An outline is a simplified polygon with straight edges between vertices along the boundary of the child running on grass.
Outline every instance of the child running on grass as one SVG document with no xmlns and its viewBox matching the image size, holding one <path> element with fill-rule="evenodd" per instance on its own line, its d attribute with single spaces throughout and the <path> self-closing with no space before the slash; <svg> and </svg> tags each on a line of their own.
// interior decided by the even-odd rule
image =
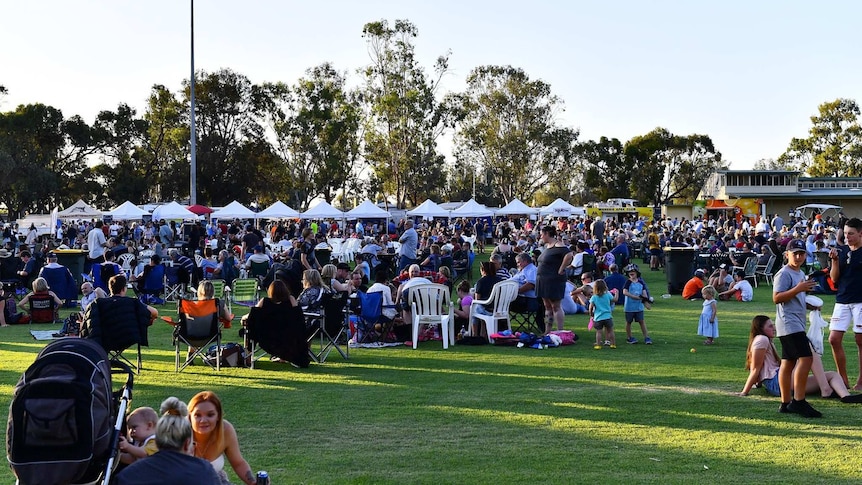
<svg viewBox="0 0 862 485">
<path fill-rule="evenodd" d="M 702 311 L 699 321 L 698 331 L 698 335 L 707 337 L 703 345 L 712 345 L 714 341 L 719 335 L 717 313 L 717 304 L 715 299 L 717 291 L 713 286 L 709 285 L 700 290 L 704 299 Z"/>
<path fill-rule="evenodd" d="M 640 272 L 636 265 L 630 264 L 625 267 L 625 271 L 628 277 L 623 289 L 623 293 L 626 297 L 624 305 L 626 324 L 627 343 L 632 344 L 637 344 L 639 340 L 632 336 L 631 329 L 631 323 L 636 320 L 639 324 L 644 338 L 645 345 L 651 345 L 652 341 L 648 333 L 644 318 L 645 305 L 649 305 L 649 296 L 644 285 L 640 279 Z"/>
<path fill-rule="evenodd" d="M 611 349 L 616 349 L 615 334 L 613 329 L 612 308 L 612 303 L 617 300 L 617 294 L 610 292 L 604 280 L 600 279 L 594 283 L 594 293 L 589 300 L 589 309 L 590 315 L 594 322 L 594 328 L 596 332 L 596 343 L 593 349 L 600 350 L 602 347 L 602 335 L 603 331 Z"/>
</svg>

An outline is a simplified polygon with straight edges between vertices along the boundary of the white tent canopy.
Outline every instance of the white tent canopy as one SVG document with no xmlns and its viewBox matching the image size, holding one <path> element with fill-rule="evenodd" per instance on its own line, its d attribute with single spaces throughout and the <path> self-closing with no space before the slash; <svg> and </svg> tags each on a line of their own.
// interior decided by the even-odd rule
<svg viewBox="0 0 862 485">
<path fill-rule="evenodd" d="M 422 204 L 406 213 L 409 216 L 420 216 L 424 219 L 432 219 L 436 217 L 448 218 L 450 213 L 429 199 L 428 199 L 422 203 Z"/>
<path fill-rule="evenodd" d="M 221 209 L 215 211 L 210 214 L 210 217 L 214 219 L 252 219 L 258 217 L 256 213 L 244 206 L 236 200 Z"/>
<path fill-rule="evenodd" d="M 343 212 L 333 207 L 325 201 L 321 201 L 317 205 L 299 215 L 303 219 L 341 219 L 345 216 Z"/>
<path fill-rule="evenodd" d="M 539 212 L 541 216 L 550 215 L 556 217 L 569 217 L 575 215 L 585 215 L 585 210 L 582 208 L 574 206 L 559 198 L 547 206 L 543 207 Z"/>
<path fill-rule="evenodd" d="M 129 201 L 125 202 L 105 214 L 110 215 L 116 220 L 141 220 L 144 214 L 148 216 L 149 212 L 137 206 Z"/>
<path fill-rule="evenodd" d="M 532 215 L 537 213 L 539 209 L 531 208 L 518 199 L 514 199 L 496 211 L 496 215 Z"/>
<path fill-rule="evenodd" d="M 345 213 L 345 216 L 349 219 L 388 219 L 391 217 L 390 213 L 374 204 L 369 200 L 367 199 L 356 207 Z"/>
<path fill-rule="evenodd" d="M 474 217 L 492 217 L 495 213 L 483 205 L 475 201 L 475 199 L 471 199 L 458 208 L 450 212 L 451 217 L 455 218 L 458 217 L 465 217 L 469 218 Z"/>
<path fill-rule="evenodd" d="M 66 219 L 75 218 L 89 218 L 100 217 L 104 214 L 101 210 L 96 209 L 79 199 L 78 201 L 58 213 L 58 217 Z"/>
<path fill-rule="evenodd" d="M 157 207 L 153 210 L 152 215 L 153 220 L 198 220 L 199 216 L 178 203 L 174 201 Z"/>
<path fill-rule="evenodd" d="M 257 214 L 257 218 L 270 219 L 293 218 L 299 218 L 300 216 L 299 212 L 291 208 L 279 200 Z"/>
</svg>

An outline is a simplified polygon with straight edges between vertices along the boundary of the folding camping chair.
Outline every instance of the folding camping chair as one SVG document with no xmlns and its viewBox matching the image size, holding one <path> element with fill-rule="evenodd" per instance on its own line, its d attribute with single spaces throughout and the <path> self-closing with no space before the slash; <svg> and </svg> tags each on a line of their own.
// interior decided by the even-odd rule
<svg viewBox="0 0 862 485">
<path fill-rule="evenodd" d="M 198 357 L 205 363 L 219 372 L 220 368 L 222 350 L 221 343 L 221 325 L 218 314 L 219 299 L 199 300 L 193 300 L 179 299 L 178 304 L 178 314 L 179 320 L 176 324 L 173 333 L 173 344 L 175 348 L 175 366 L 176 372 L 182 371 Z M 208 359 L 206 355 L 210 345 L 215 345 L 216 354 L 214 359 Z M 181 346 L 188 346 L 188 352 L 183 363 L 181 364 Z"/>
<path fill-rule="evenodd" d="M 34 330 L 33 323 L 48 323 L 53 324 L 57 322 L 58 307 L 54 298 L 49 294 L 41 295 L 33 294 L 28 298 L 29 312 L 30 317 L 29 324 L 29 332 L 34 339 L 39 340 L 49 338 L 46 336 L 53 336 L 62 329 L 42 330 Z"/>
<path fill-rule="evenodd" d="M 339 294 L 326 293 L 322 297 L 322 304 L 319 311 L 303 312 L 306 319 L 308 349 L 309 357 L 317 363 L 323 363 L 333 349 L 337 350 L 345 360 L 349 358 L 349 346 L 345 346 L 346 351 L 342 349 L 340 340 L 347 334 L 346 330 L 347 326 L 346 298 Z"/>
<path fill-rule="evenodd" d="M 111 263 L 96 263 L 92 265 L 92 282 L 94 286 L 100 288 L 107 293 L 111 293 L 108 287 L 108 280 L 113 276 L 114 276 L 123 270 L 118 265 Z"/>
<path fill-rule="evenodd" d="M 235 279 L 231 286 L 232 303 L 249 307 L 254 306 L 258 300 L 258 280 L 251 278 L 243 278 L 241 279 Z"/>
<path fill-rule="evenodd" d="M 135 291 L 137 295 L 144 303 L 162 304 L 165 302 L 158 297 L 163 294 L 165 287 L 165 274 L 166 266 L 159 264 L 152 266 L 148 264 L 144 268 L 142 279 L 139 279 Z"/>
<path fill-rule="evenodd" d="M 98 298 L 92 302 L 85 313 L 81 331 L 81 337 L 94 340 L 104 348 L 112 361 L 126 362 L 138 374 L 142 368 L 142 359 L 141 346 L 148 346 L 148 327 L 152 324 L 151 316 L 147 308 L 134 298 L 119 296 L 112 296 L 107 298 Z M 136 364 L 132 362 L 122 354 L 126 349 L 136 346 Z"/>
<path fill-rule="evenodd" d="M 359 322 L 356 329 L 356 334 L 355 343 L 371 343 L 385 340 L 391 331 L 395 321 L 386 321 L 383 315 L 383 296 L 381 292 L 373 292 L 369 293 L 357 292 L 357 296 L 360 307 Z M 377 329 L 377 325 L 380 325 L 380 330 Z"/>
<path fill-rule="evenodd" d="M 298 367 L 307 367 L 310 359 L 308 343 L 306 339 L 306 329 L 304 316 L 301 308 L 287 303 L 276 304 L 266 299 L 261 307 L 251 307 L 248 316 L 244 321 L 245 330 L 244 335 L 244 343 L 247 353 L 250 367 L 254 369 L 254 363 L 267 354 L 287 361 Z"/>
<path fill-rule="evenodd" d="M 176 265 L 164 265 L 165 267 L 165 282 L 164 280 L 165 301 L 178 301 L 183 299 L 185 283 L 181 281 L 180 272 L 181 268 Z"/>
</svg>

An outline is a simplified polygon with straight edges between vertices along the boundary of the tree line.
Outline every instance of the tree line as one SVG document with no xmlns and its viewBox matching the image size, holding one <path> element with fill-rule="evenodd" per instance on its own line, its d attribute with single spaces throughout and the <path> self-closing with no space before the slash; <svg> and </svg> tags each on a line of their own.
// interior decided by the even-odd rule
<svg viewBox="0 0 862 485">
<path fill-rule="evenodd" d="M 401 208 L 432 200 L 467 200 L 475 194 L 477 201 L 496 207 L 516 198 L 538 205 L 560 197 L 578 204 L 615 197 L 632 197 L 654 206 L 674 199 L 693 200 L 708 175 L 723 166 L 722 157 L 707 134 L 676 135 L 661 127 L 623 143 L 616 138 L 580 141 L 578 130 L 561 124 L 558 117 L 565 106 L 549 85 L 512 66 L 478 66 L 469 73 L 464 92 L 441 93 L 440 81 L 448 72 L 449 52 L 442 54 L 428 70 L 416 60 L 414 46 L 418 28 L 407 20 L 365 23 L 361 33 L 369 52 L 368 64 L 355 71 L 358 87 L 349 87 L 349 75 L 327 62 L 311 68 L 293 84 L 275 82 L 256 83 L 229 68 L 195 73 L 196 160 L 199 203 L 220 206 L 234 200 L 264 206 L 278 199 L 302 211 L 317 197 L 350 207 L 353 198 L 392 201 Z M 134 202 L 178 200 L 189 198 L 189 79 L 177 93 L 158 83 L 152 87 L 142 114 L 126 104 L 100 112 L 90 124 L 77 115 L 66 119 L 58 108 L 35 103 L 0 114 L 0 200 L 14 217 L 26 212 L 45 212 L 81 198 L 106 208 L 130 199 Z M 816 167 L 814 161 L 831 155 L 828 135 L 812 131 L 813 141 L 795 140 L 776 164 Z M 859 144 L 856 117 L 841 119 L 840 129 Z M 452 162 L 438 150 L 438 140 L 449 132 L 453 139 Z M 837 159 L 842 162 L 857 155 L 847 149 Z"/>
</svg>

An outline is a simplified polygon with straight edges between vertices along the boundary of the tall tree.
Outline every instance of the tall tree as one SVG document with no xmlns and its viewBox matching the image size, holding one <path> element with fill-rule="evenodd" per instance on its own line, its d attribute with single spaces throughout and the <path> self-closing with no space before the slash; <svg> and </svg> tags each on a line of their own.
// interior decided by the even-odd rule
<svg viewBox="0 0 862 485">
<path fill-rule="evenodd" d="M 41 104 L 20 105 L 15 111 L 0 114 L 0 202 L 4 203 L 13 217 L 29 211 L 46 213 L 54 206 L 66 203 L 77 194 L 73 190 L 79 182 L 84 169 L 86 159 L 95 152 L 99 140 L 95 138 L 92 130 L 78 115 L 64 120 L 61 110 Z"/>
<path fill-rule="evenodd" d="M 360 135 L 361 109 L 355 94 L 347 91 L 345 75 L 339 72 L 327 62 L 306 71 L 306 77 L 299 79 L 295 86 L 287 92 L 270 85 L 272 92 L 281 94 L 284 101 L 283 112 L 274 117 L 277 150 L 288 166 L 287 170 L 294 175 L 294 190 L 302 195 L 300 207 L 306 207 L 313 197 L 321 196 L 329 203 L 334 200 L 337 192 L 345 190 L 356 175 L 353 169 L 360 155 Z"/>
<path fill-rule="evenodd" d="M 857 177 L 862 176 L 862 128 L 859 123 L 860 108 L 855 100 L 839 98 L 833 101 L 824 103 L 818 107 L 819 115 L 810 117 L 812 125 L 807 138 L 793 138 L 784 154 L 779 157 L 779 162 L 783 164 L 791 164 L 816 177 L 840 177 L 844 176 Z"/>
<path fill-rule="evenodd" d="M 125 104 L 120 104 L 116 111 L 103 111 L 98 114 L 93 129 L 104 142 L 99 156 L 101 163 L 93 168 L 93 175 L 99 179 L 100 195 L 95 201 L 101 207 L 115 206 L 127 200 L 139 203 L 145 201 L 151 181 L 145 169 L 140 162 L 141 148 L 145 140 L 147 129 L 147 121 L 137 117 L 134 109 Z"/>
<path fill-rule="evenodd" d="M 248 187 L 241 182 L 251 177 L 263 176 L 254 165 L 238 157 L 238 152 L 245 143 L 255 143 L 263 138 L 264 130 L 262 123 L 263 110 L 268 102 L 265 90 L 254 84 L 245 76 L 228 69 L 222 69 L 212 73 L 201 71 L 196 76 L 196 105 L 195 110 L 198 141 L 197 146 L 198 190 L 201 202 L 216 205 L 223 205 L 235 200 L 248 203 L 253 197 Z M 185 81 L 185 103 L 189 102 L 189 85 Z"/>
<path fill-rule="evenodd" d="M 427 196 L 411 186 L 424 181 L 420 178 L 428 175 L 427 164 L 439 161 L 435 140 L 443 133 L 445 113 L 435 97 L 441 78 L 448 70 L 448 53 L 438 58 L 434 64 L 434 77 L 427 76 L 415 57 L 413 41 L 418 35 L 418 28 L 406 20 L 396 20 L 393 27 L 385 20 L 365 24 L 362 35 L 366 40 L 371 62 L 362 72 L 365 78 L 364 99 L 366 103 L 365 158 L 372 164 L 376 177 L 383 182 L 385 193 L 394 195 L 398 207 L 404 207 L 409 199 L 413 204 Z M 441 177 L 436 183 L 437 188 L 444 184 L 442 169 L 430 175 Z"/>
<path fill-rule="evenodd" d="M 666 204 L 677 198 L 693 201 L 709 175 L 721 167 L 721 154 L 716 151 L 710 138 L 706 135 L 677 136 L 662 128 L 657 128 L 648 134 L 635 137 L 628 141 L 624 148 L 624 155 L 634 168 L 631 186 L 633 196 L 643 203 L 648 203 L 656 206 Z"/>
<path fill-rule="evenodd" d="M 584 166 L 583 202 L 604 201 L 610 198 L 630 198 L 634 166 L 628 158 L 624 156 L 623 145 L 620 140 L 613 138 L 601 137 L 598 142 L 591 140 L 580 143 L 577 148 L 578 157 Z"/>
<path fill-rule="evenodd" d="M 145 139 L 140 151 L 136 156 L 140 163 L 140 169 L 149 182 L 149 188 L 146 199 L 153 201 L 168 201 L 189 197 L 189 145 L 190 133 L 188 104 L 184 104 L 178 97 L 163 85 L 156 84 L 151 89 L 143 119 L 147 122 Z"/>
<path fill-rule="evenodd" d="M 514 199 L 528 200 L 552 179 L 561 187 L 569 188 L 575 161 L 575 143 L 579 132 L 574 129 L 558 126 L 556 116 L 562 108 L 562 101 L 551 93 L 550 85 L 540 80 L 531 80 L 523 70 L 507 66 L 482 66 L 473 70 L 467 79 L 467 88 L 464 93 L 453 95 L 447 99 L 447 104 L 455 114 L 456 123 L 455 150 L 456 158 L 477 166 L 488 174 L 500 197 L 507 201 Z"/>
</svg>

